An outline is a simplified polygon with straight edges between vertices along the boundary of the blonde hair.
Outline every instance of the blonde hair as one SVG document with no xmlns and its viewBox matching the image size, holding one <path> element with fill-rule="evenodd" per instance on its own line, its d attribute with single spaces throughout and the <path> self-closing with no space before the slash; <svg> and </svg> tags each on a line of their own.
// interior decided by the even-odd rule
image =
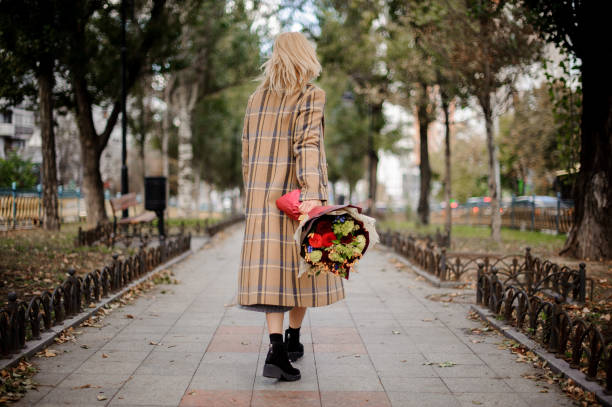
<svg viewBox="0 0 612 407">
<path fill-rule="evenodd" d="M 272 56 L 260 67 L 264 72 L 260 79 L 262 81 L 259 86 L 260 90 L 265 88 L 277 92 L 282 92 L 287 91 L 294 92 L 302 90 L 309 81 L 317 77 L 321 71 L 321 66 L 317 58 L 315 50 L 312 44 L 308 41 L 304 35 L 298 32 L 286 32 L 278 35 L 274 41 Z"/>
</svg>

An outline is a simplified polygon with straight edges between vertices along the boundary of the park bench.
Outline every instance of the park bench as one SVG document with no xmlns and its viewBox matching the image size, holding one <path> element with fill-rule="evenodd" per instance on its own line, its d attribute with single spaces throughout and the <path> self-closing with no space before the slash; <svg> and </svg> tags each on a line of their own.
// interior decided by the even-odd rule
<svg viewBox="0 0 612 407">
<path fill-rule="evenodd" d="M 126 218 L 118 218 L 116 213 L 131 208 L 133 208 L 139 205 L 137 201 L 135 193 L 129 193 L 117 198 L 110 199 L 110 202 L 113 213 L 114 220 L 113 221 L 113 231 L 116 237 L 117 235 L 117 225 L 121 225 L 125 229 L 126 233 L 130 225 L 132 225 L 132 236 L 141 236 L 141 228 L 143 224 L 151 225 L 151 222 L 156 218 L 156 214 L 153 212 L 147 211 L 137 215 L 130 216 Z"/>
</svg>

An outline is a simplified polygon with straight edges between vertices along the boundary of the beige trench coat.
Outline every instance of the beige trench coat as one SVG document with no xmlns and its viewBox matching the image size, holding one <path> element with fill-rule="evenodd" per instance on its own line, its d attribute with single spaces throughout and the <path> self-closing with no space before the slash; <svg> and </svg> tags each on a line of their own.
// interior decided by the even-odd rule
<svg viewBox="0 0 612 407">
<path fill-rule="evenodd" d="M 328 305 L 344 298 L 344 286 L 341 278 L 331 274 L 309 276 L 304 273 L 298 280 L 299 248 L 293 237 L 298 223 L 280 211 L 275 204 L 276 199 L 296 188 L 301 188 L 301 199 L 319 199 L 325 202 L 328 198 L 327 164 L 324 147 L 324 121 L 325 91 L 309 83 L 302 92 L 289 94 L 258 90 L 250 96 L 245 116 L 242 138 L 242 164 L 245 192 L 246 222 L 241 254 L 241 263 L 238 285 L 238 304 L 245 305 L 258 304 L 311 307 Z"/>
</svg>

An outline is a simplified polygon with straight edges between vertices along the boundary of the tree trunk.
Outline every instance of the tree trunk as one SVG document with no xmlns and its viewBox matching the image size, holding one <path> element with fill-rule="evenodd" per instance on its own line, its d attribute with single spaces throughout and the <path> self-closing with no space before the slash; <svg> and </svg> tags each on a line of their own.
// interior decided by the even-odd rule
<svg viewBox="0 0 612 407">
<path fill-rule="evenodd" d="M 373 214 L 375 213 L 376 203 L 377 181 L 377 171 L 378 163 L 379 159 L 377 153 L 374 149 L 370 149 L 368 153 L 368 162 L 369 168 L 368 172 L 369 178 L 369 191 L 368 195 L 369 200 L 368 213 Z"/>
<path fill-rule="evenodd" d="M 612 259 L 612 197 L 612 118 L 612 82 L 606 69 L 606 65 L 595 60 L 595 54 L 586 54 L 582 60 L 582 78 L 583 106 L 581 121 L 581 138 L 580 169 L 573 192 L 575 204 L 574 223 L 570 231 L 569 236 L 561 253 L 584 259 L 596 260 Z"/>
<path fill-rule="evenodd" d="M 79 138 L 81 149 L 81 157 L 83 165 L 83 188 L 85 195 L 85 201 L 87 213 L 87 222 L 89 226 L 94 226 L 108 220 L 104 200 L 104 192 L 102 178 L 100 171 L 100 157 L 106 142 L 102 143 L 94 127 L 93 118 L 90 101 L 86 86 L 85 80 L 80 72 L 74 70 L 72 78 L 73 89 L 76 102 L 76 117 L 79 130 Z M 108 122 L 112 121 L 112 126 L 116 122 L 116 118 L 111 117 Z"/>
<path fill-rule="evenodd" d="M 194 176 L 193 197 L 195 216 L 197 218 L 199 217 L 200 207 L 200 200 L 201 178 L 201 170 L 198 165 L 194 170 L 195 175 Z"/>
<path fill-rule="evenodd" d="M 377 194 L 377 170 L 379 161 L 377 145 L 375 138 L 375 136 L 381 129 L 384 124 L 383 115 L 382 111 L 383 107 L 382 103 L 376 103 L 372 104 L 369 104 L 369 112 L 370 120 L 368 136 L 368 200 L 369 202 L 367 214 L 374 214 L 376 210 Z"/>
<path fill-rule="evenodd" d="M 45 230 L 60 230 L 60 224 L 57 192 L 57 175 L 56 158 L 55 141 L 53 117 L 53 97 L 52 93 L 54 84 L 53 67 L 53 61 L 42 61 L 37 79 L 39 87 L 40 119 L 42 146 L 42 172 L 43 226 Z"/>
<path fill-rule="evenodd" d="M 428 110 L 429 102 L 428 98 L 427 87 L 423 85 L 419 97 L 417 109 L 417 115 L 419 132 L 420 146 L 420 161 L 419 165 L 420 175 L 420 190 L 419 201 L 417 210 L 419 222 L 423 225 L 428 225 L 430 212 L 429 203 L 429 199 L 431 179 L 431 169 L 429 161 L 428 146 L 428 128 L 430 123 L 430 119 Z"/>
<path fill-rule="evenodd" d="M 108 219 L 105 206 L 104 197 L 104 191 L 102 179 L 100 171 L 100 155 L 94 150 L 82 147 L 81 152 L 83 159 L 83 188 L 85 196 L 85 202 L 87 210 L 87 221 L 89 226 L 94 226 L 99 222 L 103 222 Z"/>
<path fill-rule="evenodd" d="M 178 138 L 178 195 L 177 193 L 178 209 L 182 216 L 191 217 L 195 211 L 195 193 L 194 189 L 195 185 L 191 121 L 192 117 L 192 112 L 198 97 L 198 84 L 185 84 L 185 78 L 178 77 L 179 84 L 175 91 L 174 106 L 179 119 Z"/>
<path fill-rule="evenodd" d="M 485 120 L 487 147 L 489 166 L 489 181 L 488 179 L 489 192 L 491 200 L 490 204 L 491 208 L 491 236 L 494 241 L 501 242 L 501 222 L 500 205 L 499 164 L 498 160 L 497 147 L 495 143 L 493 131 L 493 115 L 491 103 L 491 95 L 487 93 L 480 98 L 481 109 L 482 108 Z"/>
<path fill-rule="evenodd" d="M 212 185 L 208 185 L 207 192 L 207 193 L 209 205 L 208 213 L 209 211 L 209 216 L 212 216 L 214 212 L 214 201 L 212 196 L 213 188 L 212 190 Z"/>
<path fill-rule="evenodd" d="M 178 207 L 182 216 L 191 217 L 194 211 L 193 191 L 194 187 L 193 154 L 191 120 L 191 112 L 188 105 L 188 90 L 182 85 L 177 91 L 176 104 L 176 108 L 179 120 L 178 137 Z"/>
<path fill-rule="evenodd" d="M 450 128 L 449 105 L 449 99 L 445 92 L 441 90 L 441 102 L 445 120 L 445 164 L 444 187 L 444 198 L 446 203 L 445 224 L 445 232 L 448 246 L 450 247 L 451 241 L 452 220 L 451 195 L 451 161 L 450 138 Z"/>
<path fill-rule="evenodd" d="M 179 137 L 178 152 L 178 206 L 182 216 L 191 216 L 194 209 L 193 195 L 194 177 L 192 164 L 193 156 L 193 150 L 191 140 L 191 119 L 190 115 L 182 105 L 179 109 L 179 118 L 180 122 L 178 130 Z"/>
<path fill-rule="evenodd" d="M 161 144 L 162 166 L 162 173 L 165 178 L 166 176 L 166 198 L 168 201 L 170 197 L 169 160 L 169 148 L 170 128 L 172 119 L 171 98 L 171 94 L 174 81 L 174 77 L 169 75 L 164 92 L 164 101 L 166 105 L 162 121 Z"/>
</svg>

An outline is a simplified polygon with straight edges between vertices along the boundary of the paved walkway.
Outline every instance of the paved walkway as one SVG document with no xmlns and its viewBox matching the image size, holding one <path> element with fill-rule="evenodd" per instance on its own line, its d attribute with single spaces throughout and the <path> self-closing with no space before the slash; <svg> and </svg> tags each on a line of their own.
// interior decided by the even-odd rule
<svg viewBox="0 0 612 407">
<path fill-rule="evenodd" d="M 444 406 L 571 406 L 570 401 L 553 385 L 548 391 L 541 385 L 520 376 L 536 371 L 525 364 L 517 363 L 507 350 L 498 350 L 498 344 L 504 339 L 497 335 L 474 335 L 471 330 L 481 324 L 466 318 L 468 305 L 430 301 L 428 295 L 450 291 L 432 288 L 407 269 L 395 268 L 392 254 L 384 250 L 371 250 L 361 263 L 360 270 L 345 283 L 347 299 L 327 307 L 309 309 L 304 321 L 302 340 L 305 344 L 305 357 L 294 365 L 302 371 L 302 380 L 295 382 L 280 382 L 260 376 L 268 345 L 264 314 L 229 306 L 236 289 L 242 225 L 236 225 L 213 243 L 174 267 L 179 285 L 162 285 L 130 305 L 117 309 L 105 318 L 101 328 L 83 328 L 76 342 L 52 346 L 61 353 L 58 357 L 36 359 L 41 371 L 33 378 L 42 384 L 17 405 L 46 406 L 294 406 Z"/>
</svg>

